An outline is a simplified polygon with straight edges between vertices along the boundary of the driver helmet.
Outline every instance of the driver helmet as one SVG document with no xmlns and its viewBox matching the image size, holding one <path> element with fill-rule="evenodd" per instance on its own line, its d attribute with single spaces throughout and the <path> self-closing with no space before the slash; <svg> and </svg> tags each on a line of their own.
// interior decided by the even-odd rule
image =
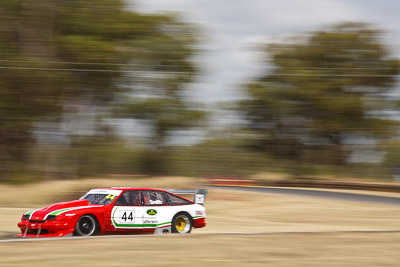
<svg viewBox="0 0 400 267">
<path fill-rule="evenodd" d="M 150 195 L 150 199 L 154 200 L 157 199 L 158 193 L 156 192 L 151 192 Z"/>
</svg>

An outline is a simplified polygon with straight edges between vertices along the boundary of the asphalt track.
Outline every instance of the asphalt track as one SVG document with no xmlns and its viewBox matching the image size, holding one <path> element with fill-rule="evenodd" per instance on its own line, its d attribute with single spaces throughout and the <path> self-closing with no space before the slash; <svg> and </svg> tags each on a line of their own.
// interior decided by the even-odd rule
<svg viewBox="0 0 400 267">
<path fill-rule="evenodd" d="M 216 186 L 212 188 L 220 188 L 224 189 L 237 190 L 266 193 L 275 194 L 293 195 L 309 197 L 328 199 L 347 201 L 358 202 L 363 202 L 379 204 L 391 205 L 400 206 L 400 197 L 396 197 L 380 196 L 364 194 L 333 191 L 320 190 L 316 189 L 304 189 L 286 188 L 264 187 L 252 186 L 247 187 L 227 186 Z"/>
<path fill-rule="evenodd" d="M 217 188 L 231 190 L 235 190 L 275 194 L 294 195 L 308 197 L 328 199 L 357 202 L 363 202 L 379 204 L 400 206 L 400 197 L 396 197 L 380 196 L 364 194 L 342 192 L 313 189 L 276 188 L 274 187 L 261 187 L 253 186 L 249 187 L 227 186 L 215 186 L 212 188 Z M 213 233 L 196 233 L 193 235 L 265 235 L 288 234 L 323 234 L 369 233 L 400 233 L 400 230 L 380 230 L 364 231 L 317 231 L 271 232 L 235 232 Z M 81 237 L 39 238 L 13 238 L 0 240 L 0 243 L 17 242 L 46 241 L 44 240 L 72 240 L 86 238 L 116 238 L 139 237 L 143 237 L 145 236 L 150 237 L 155 235 L 125 235 L 121 236 L 117 235 L 112 235 L 108 236 Z"/>
</svg>

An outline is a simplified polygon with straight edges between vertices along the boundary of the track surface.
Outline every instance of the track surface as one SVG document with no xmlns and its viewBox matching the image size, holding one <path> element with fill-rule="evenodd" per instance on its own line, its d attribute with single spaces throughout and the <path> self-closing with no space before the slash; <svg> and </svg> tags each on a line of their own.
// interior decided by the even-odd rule
<svg viewBox="0 0 400 267">
<path fill-rule="evenodd" d="M 276 232 L 221 232 L 199 233 L 192 233 L 189 235 L 199 235 L 203 236 L 212 235 L 284 235 L 319 234 L 340 234 L 363 233 L 379 234 L 384 233 L 400 233 L 400 230 L 362 230 L 358 231 L 298 231 Z M 38 238 L 16 238 L 6 239 L 0 240 L 0 243 L 21 242 L 49 241 L 64 240 L 90 239 L 96 239 L 119 238 L 138 238 L 142 237 L 149 238 L 156 236 L 157 235 L 105 235 L 101 236 L 96 236 L 84 237 L 80 236 L 66 237 L 60 237 Z M 177 236 L 185 236 L 178 234 L 171 234 Z"/>
<path fill-rule="evenodd" d="M 213 188 L 218 188 L 247 191 L 277 194 L 294 195 L 321 198 L 338 200 L 358 202 L 365 202 L 379 204 L 393 205 L 400 206 L 400 197 L 377 196 L 364 194 L 350 193 L 343 192 L 325 191 L 314 189 L 304 189 L 284 188 L 262 187 L 239 187 L 219 186 Z"/>
</svg>

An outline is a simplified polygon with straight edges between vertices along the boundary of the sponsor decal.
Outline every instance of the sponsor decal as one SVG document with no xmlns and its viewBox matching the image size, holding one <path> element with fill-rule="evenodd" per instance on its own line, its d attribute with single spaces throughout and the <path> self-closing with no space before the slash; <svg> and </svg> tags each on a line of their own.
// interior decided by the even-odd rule
<svg viewBox="0 0 400 267">
<path fill-rule="evenodd" d="M 143 223 L 146 224 L 158 224 L 158 221 L 156 220 L 144 220 Z"/>
<path fill-rule="evenodd" d="M 196 216 L 202 216 L 203 214 L 203 212 L 201 211 L 197 211 L 195 212 Z"/>
<path fill-rule="evenodd" d="M 157 214 L 157 211 L 154 209 L 150 209 L 146 211 L 147 214 L 152 216 Z"/>
<path fill-rule="evenodd" d="M 195 203 L 202 204 L 204 203 L 204 199 L 205 199 L 204 195 L 196 195 L 195 198 Z"/>
<path fill-rule="evenodd" d="M 111 189 L 93 189 L 86 193 L 89 194 L 105 194 L 110 195 L 119 196 L 122 191 L 123 190 L 118 190 L 114 189 L 110 190 Z"/>
</svg>

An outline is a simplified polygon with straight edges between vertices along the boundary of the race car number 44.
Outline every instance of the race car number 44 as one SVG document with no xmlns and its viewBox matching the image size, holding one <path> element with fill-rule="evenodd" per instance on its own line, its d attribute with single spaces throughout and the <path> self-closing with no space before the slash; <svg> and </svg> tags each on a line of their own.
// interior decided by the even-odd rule
<svg viewBox="0 0 400 267">
<path fill-rule="evenodd" d="M 122 223 L 120 224 L 127 223 L 133 223 L 135 218 L 135 212 L 132 210 L 126 210 L 120 209 L 122 210 L 118 210 L 118 214 L 117 219 L 118 223 Z"/>
</svg>

